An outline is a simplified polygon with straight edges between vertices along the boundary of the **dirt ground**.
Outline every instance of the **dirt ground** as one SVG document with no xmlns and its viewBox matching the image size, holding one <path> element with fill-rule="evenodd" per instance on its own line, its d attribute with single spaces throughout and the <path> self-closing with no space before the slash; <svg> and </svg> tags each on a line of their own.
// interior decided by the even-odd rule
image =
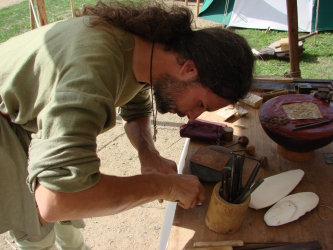
<svg viewBox="0 0 333 250">
<path fill-rule="evenodd" d="M 94 250 L 118 250 L 122 249 L 141 250 L 147 250 L 158 249 L 164 217 L 166 202 L 160 203 L 156 200 L 125 212 L 110 216 L 85 219 L 86 226 L 82 231 L 86 244 Z M 140 174 L 140 165 L 136 150 L 132 147 L 125 134 L 120 117 L 118 117 L 115 128 L 103 134 L 98 137 L 98 154 L 101 160 L 101 172 L 108 174 L 119 176 L 130 176 Z M 179 129 L 180 125 L 187 123 L 187 119 L 170 114 L 162 115 L 158 114 L 157 119 L 158 130 L 156 146 L 161 155 L 178 163 L 184 145 L 185 139 L 179 136 Z M 6 250 L 15 249 L 15 244 L 9 237 L 7 233 L 0 235 L 0 250 Z M 221 25 L 201 19 L 196 19 L 196 28 Z M 23 1 L 24 0 L 0 0 L 0 8 Z M 196 14 L 196 1 L 189 1 L 189 6 Z M 183 1 L 175 1 L 175 3 L 185 5 Z M 167 0 L 168 3 L 174 3 Z"/>
</svg>

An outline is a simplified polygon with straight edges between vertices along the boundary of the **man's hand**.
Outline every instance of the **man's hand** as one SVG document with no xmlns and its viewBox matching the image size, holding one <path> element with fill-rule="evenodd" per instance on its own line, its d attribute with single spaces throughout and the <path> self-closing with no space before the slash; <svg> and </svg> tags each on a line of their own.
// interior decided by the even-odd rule
<svg viewBox="0 0 333 250">
<path fill-rule="evenodd" d="M 151 152 L 143 155 L 141 153 L 139 156 L 140 161 L 141 165 L 141 173 L 144 174 L 177 174 L 177 166 L 175 162 L 171 160 L 165 158 L 159 155 L 159 153 L 155 152 Z"/>
<path fill-rule="evenodd" d="M 155 147 L 152 138 L 150 127 L 150 117 L 140 117 L 140 118 L 127 122 L 123 121 L 126 133 L 132 144 L 138 151 L 141 167 L 142 177 L 151 178 L 148 176 L 154 176 L 159 175 L 158 179 L 164 179 L 168 183 L 161 184 L 168 189 L 168 193 L 159 198 L 159 203 L 164 200 L 173 201 L 177 201 L 180 206 L 186 209 L 195 207 L 194 206 L 198 203 L 205 201 L 206 197 L 204 189 L 196 176 L 184 175 L 177 175 L 177 167 L 176 163 L 161 156 Z"/>
<path fill-rule="evenodd" d="M 207 199 L 205 191 L 199 180 L 197 176 L 191 175 L 178 175 L 174 176 L 167 176 L 172 179 L 172 184 L 169 195 L 165 200 L 172 201 L 177 201 L 179 206 L 183 207 L 185 209 L 193 208 L 199 203 L 203 202 Z"/>
<path fill-rule="evenodd" d="M 132 144 L 138 151 L 138 153 L 141 165 L 141 170 L 142 174 L 177 174 L 177 167 L 176 163 L 161 156 L 155 147 L 152 137 L 150 127 L 150 117 L 140 117 L 140 118 L 127 122 L 123 121 L 126 133 Z"/>
</svg>

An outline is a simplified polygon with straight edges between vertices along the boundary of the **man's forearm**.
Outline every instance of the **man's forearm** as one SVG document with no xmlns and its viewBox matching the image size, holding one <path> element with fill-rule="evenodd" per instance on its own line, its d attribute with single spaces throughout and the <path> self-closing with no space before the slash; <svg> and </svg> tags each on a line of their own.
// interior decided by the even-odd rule
<svg viewBox="0 0 333 250">
<path fill-rule="evenodd" d="M 145 174 L 150 173 L 173 174 L 177 174 L 177 167 L 175 162 L 165 158 L 161 156 L 155 147 L 152 137 L 151 131 L 150 118 L 148 117 L 142 117 L 135 120 L 130 121 L 125 123 L 124 127 L 127 135 L 133 146 L 137 149 L 141 165 L 141 171 Z"/>
<path fill-rule="evenodd" d="M 139 118 L 128 122 L 124 121 L 124 125 L 125 131 L 129 139 L 134 147 L 138 150 L 139 154 L 144 154 L 148 151 L 158 153 L 154 145 L 151 132 L 150 117 L 141 117 Z"/>
<path fill-rule="evenodd" d="M 41 215 L 44 220 L 51 222 L 71 220 L 85 218 L 105 216 L 118 213 L 157 199 L 162 199 L 170 201 L 178 201 L 182 204 L 184 208 L 193 208 L 198 202 L 202 202 L 206 200 L 205 192 L 200 182 L 197 177 L 189 175 L 170 175 L 153 174 L 149 175 L 140 175 L 129 177 L 121 177 L 102 175 L 100 180 L 95 186 L 83 191 L 72 193 L 63 193 L 50 190 L 40 185 L 36 188 L 35 197 Z"/>
<path fill-rule="evenodd" d="M 103 216 L 115 214 L 132 208 L 141 204 L 155 200 L 162 197 L 166 198 L 167 190 L 164 176 L 160 175 L 143 175 L 128 177 L 121 177 L 102 175 L 101 179 L 95 186 L 83 191 L 72 193 L 65 193 L 53 191 L 39 185 L 36 191 L 35 197 L 42 217 L 47 221 L 51 222 Z"/>
</svg>

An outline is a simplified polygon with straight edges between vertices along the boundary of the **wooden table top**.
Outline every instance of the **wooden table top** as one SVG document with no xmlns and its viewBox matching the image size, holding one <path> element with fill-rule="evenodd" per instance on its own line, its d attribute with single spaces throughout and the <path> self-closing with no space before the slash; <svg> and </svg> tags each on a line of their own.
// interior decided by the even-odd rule
<svg viewBox="0 0 333 250">
<path fill-rule="evenodd" d="M 333 210 L 323 206 L 328 203 L 333 207 L 333 164 L 327 164 L 322 153 L 333 153 L 333 147 L 332 143 L 322 148 L 315 151 L 314 157 L 310 160 L 303 162 L 296 162 L 283 158 L 277 151 L 277 144 L 266 135 L 261 126 L 258 118 L 259 110 L 250 107 L 244 104 L 243 107 L 250 112 L 244 117 L 238 117 L 230 118 L 228 122 L 224 122 L 222 118 L 214 113 L 205 112 L 198 118 L 212 121 L 224 123 L 234 128 L 233 138 L 233 142 L 237 141 L 239 136 L 244 135 L 249 138 L 249 144 L 255 146 L 256 152 L 254 158 L 259 159 L 263 156 L 268 157 L 268 166 L 264 169 L 260 169 L 257 178 L 261 177 L 265 178 L 279 173 L 294 169 L 301 169 L 306 173 L 301 181 L 291 193 L 308 192 L 315 192 L 319 197 L 319 203 L 317 207 L 300 218 L 295 221 L 281 226 L 273 227 L 267 226 L 264 220 L 264 215 L 269 208 L 265 208 L 260 210 L 255 210 L 249 207 L 240 230 L 233 234 L 229 235 L 224 235 L 213 232 L 205 225 L 205 218 L 213 188 L 216 183 L 203 183 L 207 193 L 208 200 L 201 206 L 187 210 L 177 206 L 167 248 L 168 250 L 193 248 L 193 242 L 235 240 L 242 240 L 245 242 L 296 242 L 318 241 L 321 245 L 323 249 L 333 249 Z M 191 140 L 188 150 L 183 171 L 184 174 L 191 174 L 189 163 L 189 159 L 196 151 L 200 147 L 208 146 L 210 144 Z M 257 162 L 246 158 L 244 166 L 244 171 L 243 186 L 255 166 Z M 236 124 L 242 124 L 247 127 L 244 129 L 233 126 Z M 242 147 L 237 145 L 230 148 L 235 150 Z M 321 219 L 325 218 L 331 221 Z"/>
</svg>

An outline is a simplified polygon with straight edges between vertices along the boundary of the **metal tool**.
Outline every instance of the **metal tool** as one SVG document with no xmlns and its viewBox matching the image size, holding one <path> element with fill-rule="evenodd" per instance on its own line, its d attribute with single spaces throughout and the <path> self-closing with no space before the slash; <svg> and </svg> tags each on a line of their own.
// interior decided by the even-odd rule
<svg viewBox="0 0 333 250">
<path fill-rule="evenodd" d="M 239 204 L 243 203 L 252 192 L 264 182 L 264 180 L 261 176 L 255 183 L 255 184 L 251 186 L 252 187 L 245 192 L 242 192 L 242 194 L 236 198 L 233 202 L 235 204 Z M 245 188 L 244 189 L 245 191 Z"/>
<path fill-rule="evenodd" d="M 232 162 L 231 171 L 230 188 L 230 193 L 229 200 L 232 202 L 235 197 L 235 187 L 236 179 L 238 176 L 236 178 L 236 174 L 235 172 L 238 167 L 238 160 L 235 154 L 232 153 Z"/>
<path fill-rule="evenodd" d="M 219 195 L 225 200 L 230 203 L 233 203 L 234 199 L 240 195 L 242 191 L 242 181 L 243 167 L 245 159 L 245 155 L 239 155 L 231 154 L 232 160 L 232 162 L 231 167 L 224 167 L 222 171 L 222 175 L 221 184 L 219 191 Z"/>
<path fill-rule="evenodd" d="M 232 151 L 232 153 L 235 152 L 245 151 L 247 153 L 251 155 L 255 154 L 255 147 L 251 145 L 250 145 L 245 148 L 247 149 L 241 149 Z"/>
<path fill-rule="evenodd" d="M 239 144 L 245 147 L 248 145 L 249 141 L 249 139 L 245 136 L 241 136 L 239 137 L 237 142 L 227 146 L 225 147 L 228 148 L 237 144 Z"/>
<path fill-rule="evenodd" d="M 236 194 L 236 196 L 239 196 L 241 194 L 242 190 L 242 182 L 243 168 L 245 160 L 245 154 L 241 155 L 236 156 L 239 157 L 238 162 L 239 166 L 238 171 L 238 184 Z"/>
<path fill-rule="evenodd" d="M 257 164 L 253 170 L 249 178 L 248 179 L 248 180 L 244 187 L 244 191 L 242 192 L 246 192 L 248 190 L 255 179 L 258 173 L 261 166 L 260 162 L 259 164 L 258 162 Z"/>
<path fill-rule="evenodd" d="M 251 186 L 256 177 L 261 165 L 262 164 L 258 163 L 257 164 L 252 172 L 245 185 L 243 189 L 242 190 L 241 194 L 234 200 L 234 203 L 238 204 L 243 202 L 247 197 L 250 194 L 255 190 L 249 191 L 256 185 Z M 256 184 L 259 186 L 262 182 L 263 180 L 259 182 L 261 183 Z M 260 177 L 261 179 L 263 178 L 261 177 Z"/>
<path fill-rule="evenodd" d="M 295 243 L 288 245 L 280 246 L 265 248 L 265 250 L 308 250 L 323 249 L 318 241 L 310 241 L 312 242 L 307 242 Z"/>
<path fill-rule="evenodd" d="M 249 159 L 254 160 L 260 163 L 262 168 L 266 168 L 268 160 L 267 161 L 267 157 L 264 156 L 259 159 L 260 160 L 246 156 L 245 157 Z"/>
<path fill-rule="evenodd" d="M 219 190 L 219 193 L 222 198 L 227 201 L 228 201 L 229 197 L 229 192 L 228 179 L 232 178 L 231 177 L 231 168 L 229 167 L 224 167 L 222 171 L 222 175 L 221 186 Z"/>
<path fill-rule="evenodd" d="M 333 119 L 329 119 L 327 120 L 323 120 L 315 122 L 304 123 L 295 125 L 295 128 L 291 130 L 293 130 L 293 131 L 302 129 L 307 128 L 315 127 L 316 126 L 325 124 L 329 123 L 333 121 Z"/>
</svg>

